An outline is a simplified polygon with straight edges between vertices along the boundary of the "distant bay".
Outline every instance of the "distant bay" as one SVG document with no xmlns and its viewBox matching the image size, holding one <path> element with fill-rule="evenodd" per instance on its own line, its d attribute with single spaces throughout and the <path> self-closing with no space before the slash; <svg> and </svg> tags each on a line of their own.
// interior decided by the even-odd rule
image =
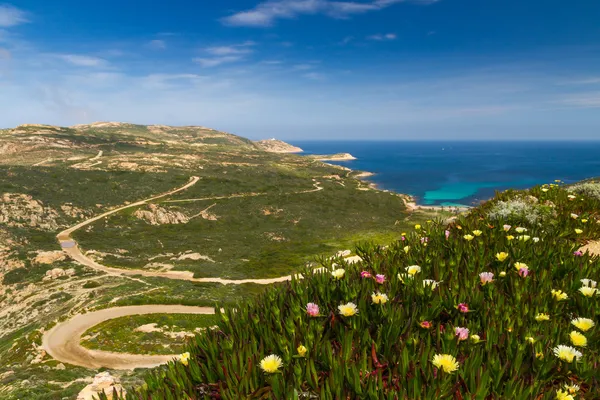
<svg viewBox="0 0 600 400">
<path fill-rule="evenodd" d="M 368 178 L 380 188 L 415 196 L 420 205 L 472 205 L 493 196 L 495 191 L 511 188 L 525 188 L 540 184 L 552 182 L 557 179 L 570 183 L 593 177 L 600 177 L 600 141 L 594 142 L 425 142 L 377 141 L 294 141 L 293 144 L 305 150 L 304 154 L 320 154 L 351 153 L 357 160 L 330 162 L 356 170 L 367 171 L 376 174 Z"/>
</svg>

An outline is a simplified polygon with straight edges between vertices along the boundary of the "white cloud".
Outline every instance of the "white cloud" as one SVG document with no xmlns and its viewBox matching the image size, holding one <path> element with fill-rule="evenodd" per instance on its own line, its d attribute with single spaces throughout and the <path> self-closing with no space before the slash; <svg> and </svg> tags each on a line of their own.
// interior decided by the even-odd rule
<svg viewBox="0 0 600 400">
<path fill-rule="evenodd" d="M 214 46 L 205 48 L 204 51 L 209 57 L 197 57 L 192 60 L 204 67 L 215 67 L 224 64 L 233 63 L 244 59 L 245 57 L 254 52 L 253 46 L 257 43 L 250 41 L 243 42 L 245 43 L 226 46 Z"/>
<path fill-rule="evenodd" d="M 587 93 L 562 99 L 560 102 L 561 103 L 568 106 L 580 108 L 600 108 L 600 92 L 596 92 L 594 93 Z"/>
<path fill-rule="evenodd" d="M 233 63 L 238 61 L 243 58 L 239 56 L 224 56 L 222 57 L 197 57 L 192 60 L 197 63 L 203 67 L 215 67 L 224 64 Z"/>
<path fill-rule="evenodd" d="M 63 60 L 73 65 L 81 67 L 100 67 L 105 66 L 108 64 L 106 60 L 97 57 L 81 55 L 69 54 L 59 55 L 58 57 Z"/>
<path fill-rule="evenodd" d="M 163 40 L 151 40 L 146 44 L 146 48 L 147 47 L 154 50 L 162 50 L 166 49 L 166 42 Z"/>
<path fill-rule="evenodd" d="M 370 40 L 381 41 L 386 41 L 395 40 L 397 37 L 397 35 L 393 33 L 389 33 L 385 34 L 377 34 L 366 37 Z"/>
<path fill-rule="evenodd" d="M 302 15 L 307 15 L 324 14 L 333 18 L 347 18 L 353 15 L 374 11 L 381 10 L 395 4 L 411 0 L 372 0 L 368 3 L 362 3 L 354 1 L 307 0 L 271 0 L 260 3 L 254 8 L 236 13 L 222 19 L 221 22 L 226 25 L 235 26 L 264 27 L 272 26 L 278 19 L 292 19 Z M 425 4 L 430 4 L 437 0 L 412 0 L 414 2 Z"/>
<path fill-rule="evenodd" d="M 0 27 L 10 27 L 14 26 L 28 22 L 25 12 L 9 4 L 5 5 L 0 5 Z"/>
</svg>

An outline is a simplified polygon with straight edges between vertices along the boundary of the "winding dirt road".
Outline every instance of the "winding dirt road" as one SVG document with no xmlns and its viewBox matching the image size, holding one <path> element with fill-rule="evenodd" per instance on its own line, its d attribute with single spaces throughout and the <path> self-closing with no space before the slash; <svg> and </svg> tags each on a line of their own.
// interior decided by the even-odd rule
<svg viewBox="0 0 600 400">
<path fill-rule="evenodd" d="M 168 362 L 177 355 L 140 355 L 87 349 L 80 345 L 82 335 L 93 326 L 108 320 L 125 316 L 162 313 L 181 314 L 214 314 L 214 309 L 207 307 L 197 307 L 177 305 L 142 305 L 110 308 L 78 315 L 64 322 L 58 324 L 44 335 L 42 345 L 45 351 L 55 359 L 62 362 L 93 369 L 103 367 L 114 369 L 152 368 Z"/>
</svg>

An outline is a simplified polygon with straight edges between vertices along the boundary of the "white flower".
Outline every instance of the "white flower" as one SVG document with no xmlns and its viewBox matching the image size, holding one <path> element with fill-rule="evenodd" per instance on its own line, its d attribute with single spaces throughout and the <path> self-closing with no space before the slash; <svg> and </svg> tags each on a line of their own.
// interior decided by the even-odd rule
<svg viewBox="0 0 600 400">
<path fill-rule="evenodd" d="M 340 279 L 345 275 L 345 270 L 343 269 L 337 269 L 333 271 L 332 270 L 331 274 L 333 277 L 339 280 Z"/>
<path fill-rule="evenodd" d="M 597 282 L 593 280 L 589 279 L 582 279 L 580 280 L 583 286 L 588 287 L 596 288 L 597 286 Z"/>
<path fill-rule="evenodd" d="M 420 272 L 421 272 L 421 267 L 417 265 L 413 265 L 411 266 L 405 268 L 405 269 L 409 275 L 413 276 Z"/>
<path fill-rule="evenodd" d="M 425 279 L 424 281 L 423 279 L 423 285 L 424 287 L 428 287 L 432 290 L 434 290 L 442 281 L 438 282 L 434 280 L 429 279 Z"/>
<path fill-rule="evenodd" d="M 527 232 L 527 229 L 522 227 L 518 227 L 514 229 L 517 231 L 515 232 L 522 233 Z"/>
</svg>

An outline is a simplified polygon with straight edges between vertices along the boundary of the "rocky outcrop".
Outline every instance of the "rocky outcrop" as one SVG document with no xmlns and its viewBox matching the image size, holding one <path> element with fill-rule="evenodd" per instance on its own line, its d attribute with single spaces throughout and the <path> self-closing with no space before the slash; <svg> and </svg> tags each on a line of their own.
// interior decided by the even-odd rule
<svg viewBox="0 0 600 400">
<path fill-rule="evenodd" d="M 49 251 L 47 252 L 42 252 L 38 253 L 36 257 L 33 260 L 34 263 L 41 264 L 52 264 L 59 261 L 65 261 L 66 257 L 65 253 L 61 251 Z"/>
<path fill-rule="evenodd" d="M 184 214 L 180 212 L 176 211 L 170 211 L 163 208 L 154 204 L 151 204 L 148 206 L 149 210 L 144 210 L 140 209 L 136 211 L 133 215 L 138 218 L 143 220 L 152 225 L 175 224 L 185 224 L 189 222 L 189 218 Z"/>
<path fill-rule="evenodd" d="M 73 268 L 69 269 L 68 269 L 55 268 L 50 270 L 46 271 L 46 275 L 43 279 L 44 281 L 57 279 L 64 276 L 71 276 L 75 274 L 75 270 Z"/>
<path fill-rule="evenodd" d="M 304 151 L 300 148 L 279 140 L 273 138 L 273 139 L 257 141 L 255 143 L 258 147 L 264 151 L 268 152 L 279 153 L 298 153 Z"/>
<path fill-rule="evenodd" d="M 0 198 L 0 223 L 10 227 L 16 227 L 20 228 L 27 227 L 34 227 L 42 230 L 53 231 L 58 229 L 59 225 L 57 221 L 59 215 L 57 211 L 51 208 L 44 206 L 42 202 L 34 199 L 30 195 L 22 194 L 4 193 Z"/>
<path fill-rule="evenodd" d="M 121 392 L 126 393 L 118 378 L 114 377 L 108 372 L 103 372 L 96 375 L 92 383 L 84 388 L 78 395 L 77 400 L 92 400 L 101 393 L 105 394 L 109 400 L 113 400 L 113 392 L 116 388 L 117 393 L 121 394 Z"/>
</svg>

